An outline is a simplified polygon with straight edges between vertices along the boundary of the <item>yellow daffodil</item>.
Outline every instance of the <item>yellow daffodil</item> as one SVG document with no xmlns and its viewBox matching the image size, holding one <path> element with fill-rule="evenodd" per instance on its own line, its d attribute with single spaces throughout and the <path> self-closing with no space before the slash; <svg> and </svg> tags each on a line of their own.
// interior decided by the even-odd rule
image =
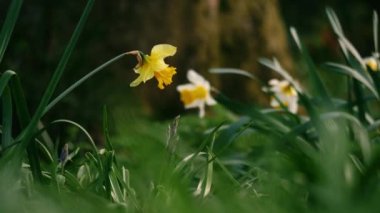
<svg viewBox="0 0 380 213">
<path fill-rule="evenodd" d="M 287 107 L 289 111 L 293 113 L 297 113 L 298 109 L 298 95 L 295 89 L 294 88 L 288 81 L 284 80 L 280 81 L 276 79 L 273 79 L 269 81 L 269 85 L 270 85 L 269 91 L 273 92 L 274 97 L 271 97 L 271 100 L 270 105 L 275 108 L 280 108 L 281 104 L 286 107 Z"/>
<path fill-rule="evenodd" d="M 177 47 L 167 44 L 158 44 L 153 47 L 150 55 L 146 55 L 139 51 L 132 51 L 128 53 L 132 54 L 137 56 L 138 63 L 134 69 L 135 73 L 139 74 L 139 77 L 133 81 L 130 85 L 132 87 L 138 86 L 141 82 L 145 82 L 155 77 L 158 82 L 158 86 L 160 89 L 164 89 L 164 87 L 172 83 L 172 77 L 176 72 L 176 68 L 172 67 L 165 63 L 164 59 L 167 57 L 172 56 L 176 53 Z"/>
<path fill-rule="evenodd" d="M 372 71 L 375 72 L 380 71 L 380 63 L 378 58 L 374 57 L 366 57 L 368 58 L 364 58 L 364 62 L 367 68 Z"/>
<path fill-rule="evenodd" d="M 177 90 L 180 94 L 180 98 L 184 105 L 186 109 L 193 108 L 199 108 L 199 116 L 204 118 L 205 112 L 205 105 L 215 105 L 216 101 L 212 97 L 210 94 L 210 86 L 209 82 L 192 69 L 187 72 L 187 77 L 190 83 L 177 86 Z"/>
</svg>

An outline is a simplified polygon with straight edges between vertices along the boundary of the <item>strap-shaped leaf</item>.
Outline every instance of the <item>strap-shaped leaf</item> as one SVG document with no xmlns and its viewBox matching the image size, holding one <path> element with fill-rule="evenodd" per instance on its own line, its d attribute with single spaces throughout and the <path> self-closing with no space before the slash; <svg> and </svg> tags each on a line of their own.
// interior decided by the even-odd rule
<svg viewBox="0 0 380 213">
<path fill-rule="evenodd" d="M 359 147 L 360 146 L 361 150 L 364 160 L 367 164 L 370 163 L 371 157 L 372 159 L 372 154 L 371 145 L 368 134 L 366 130 L 358 119 L 350 114 L 343 112 L 331 112 L 321 115 L 322 119 L 331 119 L 342 118 L 350 122 L 352 126 L 352 130 L 354 135 L 358 142 Z"/>
<path fill-rule="evenodd" d="M 23 0 L 13 0 L 8 10 L 7 15 L 0 33 L 0 63 L 1 63 L 9 42 L 15 25 L 21 8 Z"/>
<path fill-rule="evenodd" d="M 4 147 L 8 147 L 12 142 L 12 113 L 13 115 L 12 108 L 12 100 L 10 90 L 7 86 L 4 90 L 3 95 L 1 99 L 2 103 L 2 136 L 2 140 L 1 145 Z"/>
<path fill-rule="evenodd" d="M 332 102 L 330 97 L 325 86 L 322 81 L 317 71 L 317 69 L 309 54 L 307 50 L 299 38 L 299 37 L 295 28 L 291 27 L 290 29 L 293 39 L 297 45 L 302 57 L 308 68 L 309 78 L 309 83 L 310 81 L 312 95 L 315 97 L 321 97 L 323 101 L 327 103 L 328 105 L 332 105 Z"/>
<path fill-rule="evenodd" d="M 337 16 L 333 9 L 329 7 L 326 8 L 326 13 L 331 24 L 334 31 L 338 36 L 343 37 L 344 37 L 343 29 L 342 28 L 338 18 L 337 17 Z"/>
<path fill-rule="evenodd" d="M 244 70 L 233 68 L 212 68 L 208 71 L 211 73 L 218 74 L 234 74 L 244 76 L 249 78 L 253 80 L 258 80 L 254 75 Z"/>
<path fill-rule="evenodd" d="M 345 65 L 334 63 L 326 63 L 327 66 L 332 70 L 336 72 L 344 74 L 349 76 L 355 79 L 361 83 L 372 92 L 372 94 L 379 98 L 379 96 L 372 81 L 368 81 L 370 80 L 366 78 L 360 73 L 358 71 L 351 68 Z"/>
<path fill-rule="evenodd" d="M 118 60 L 119 60 L 129 53 L 123 53 L 109 60 L 103 64 L 91 71 L 80 79 L 74 83 L 69 87 L 61 93 L 55 98 L 46 106 L 44 110 L 43 115 L 46 113 L 67 95 L 87 80 L 97 73 L 103 70 L 110 65 Z"/>
<path fill-rule="evenodd" d="M 4 90 L 8 85 L 9 82 L 12 77 L 13 76 L 17 74 L 14 71 L 8 70 L 7 71 L 1 74 L 0 81 L 0 97 L 1 97 Z"/>
<path fill-rule="evenodd" d="M 374 11 L 373 14 L 373 31 L 374 43 L 374 47 L 375 51 L 378 55 L 379 52 L 378 45 L 378 23 L 379 25 L 378 15 L 376 11 Z"/>
<path fill-rule="evenodd" d="M 89 14 L 95 0 L 89 0 L 80 19 L 72 36 L 69 42 L 51 79 L 35 112 L 27 128 L 20 134 L 18 138 L 22 139 L 20 151 L 21 151 L 27 146 L 33 135 L 33 131 L 34 131 L 36 127 L 38 122 L 41 118 L 45 109 L 49 102 L 60 80 L 69 59 L 79 38 L 79 36 L 89 15 Z"/>
<path fill-rule="evenodd" d="M 273 58 L 273 61 L 270 60 L 266 58 L 261 58 L 257 61 L 259 61 L 259 63 L 271 69 L 276 72 L 280 75 L 286 80 L 290 82 L 293 86 L 299 93 L 303 91 L 302 90 L 298 83 L 299 82 L 296 82 L 280 64 L 276 58 Z"/>
</svg>

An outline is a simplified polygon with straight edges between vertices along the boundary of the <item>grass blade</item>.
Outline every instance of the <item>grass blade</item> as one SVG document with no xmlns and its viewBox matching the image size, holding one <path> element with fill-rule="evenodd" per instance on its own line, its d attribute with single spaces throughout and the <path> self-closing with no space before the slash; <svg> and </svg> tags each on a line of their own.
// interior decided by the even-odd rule
<svg viewBox="0 0 380 213">
<path fill-rule="evenodd" d="M 233 68 L 212 68 L 208 71 L 211 73 L 216 74 L 234 74 L 244 76 L 249 78 L 253 80 L 258 80 L 254 75 L 244 70 Z"/>
<path fill-rule="evenodd" d="M 271 69 L 281 75 L 285 80 L 289 81 L 292 85 L 298 92 L 302 92 L 302 90 L 298 83 L 290 76 L 286 70 L 282 68 L 282 67 L 276 58 L 274 58 L 272 62 L 271 60 L 265 58 L 261 58 L 257 61 L 259 61 L 259 63 Z"/>
<path fill-rule="evenodd" d="M 83 82 L 87 80 L 94 75 L 113 63 L 120 59 L 124 56 L 128 54 L 127 53 L 123 53 L 109 60 L 100 66 L 96 68 L 84 76 L 73 84 L 59 95 L 46 106 L 43 113 L 44 114 L 46 113 L 53 107 L 68 94 L 83 83 Z"/>
<path fill-rule="evenodd" d="M 19 137 L 22 139 L 20 151 L 22 151 L 28 144 L 32 138 L 33 132 L 35 129 L 39 120 L 40 120 L 45 110 L 45 108 L 48 104 L 55 90 L 64 71 L 68 61 L 79 38 L 79 36 L 89 15 L 89 14 L 95 0 L 89 0 L 80 19 L 72 36 L 55 71 L 36 110 L 36 111 L 31 120 L 28 126 L 22 133 Z"/>
<path fill-rule="evenodd" d="M 325 101 L 328 106 L 332 106 L 332 102 L 328 94 L 327 90 L 320 77 L 317 71 L 317 69 L 308 52 L 300 40 L 295 28 L 291 27 L 290 30 L 292 36 L 299 50 L 304 61 L 308 67 L 309 74 L 309 83 L 310 81 L 312 95 L 315 97 L 321 97 L 323 101 Z"/>
<path fill-rule="evenodd" d="M 110 143 L 109 131 L 108 114 L 108 112 L 106 106 L 104 106 L 103 109 L 103 128 L 105 140 L 105 146 L 106 150 L 111 151 L 113 151 L 114 150 L 111 141 Z"/>
<path fill-rule="evenodd" d="M 18 118 L 21 129 L 23 129 L 27 126 L 31 119 L 31 117 L 29 113 L 27 104 L 23 91 L 20 80 L 17 74 L 15 76 L 10 83 L 11 83 L 11 88 L 13 100 L 15 104 L 16 113 Z M 37 147 L 33 144 L 29 144 L 27 147 L 27 153 L 29 161 L 33 176 L 36 180 L 42 180 L 42 175 L 38 158 Z"/>
<path fill-rule="evenodd" d="M 339 21 L 336 14 L 332 8 L 328 7 L 326 9 L 326 13 L 331 24 L 335 33 L 341 37 L 344 37 L 343 30 Z"/>
<path fill-rule="evenodd" d="M 3 93 L 2 100 L 2 106 L 3 104 L 2 111 L 3 116 L 2 125 L 2 140 L 1 145 L 4 147 L 11 145 L 12 141 L 12 99 L 9 87 L 6 87 Z"/>
<path fill-rule="evenodd" d="M 342 118 L 346 120 L 351 123 L 353 133 L 357 140 L 363 156 L 364 161 L 368 164 L 370 163 L 372 156 L 372 152 L 371 143 L 370 143 L 368 134 L 366 130 L 358 119 L 350 114 L 343 112 L 330 112 L 322 115 L 322 118 L 328 120 L 326 119 L 331 119 Z"/>
<path fill-rule="evenodd" d="M 378 43 L 378 26 L 379 24 L 378 15 L 376 11 L 374 11 L 373 14 L 373 30 L 374 44 L 374 48 L 376 53 L 379 54 Z"/>
<path fill-rule="evenodd" d="M 0 97 L 1 97 L 4 90 L 8 85 L 9 82 L 12 77 L 13 76 L 17 74 L 14 71 L 8 70 L 7 71 L 1 74 L 0 83 Z"/>
<path fill-rule="evenodd" d="M 377 93 L 376 89 L 373 84 L 372 79 L 371 82 L 364 76 L 360 73 L 353 69 L 347 66 L 335 63 L 326 63 L 327 66 L 332 70 L 349 76 L 355 79 L 360 82 L 366 87 L 378 98 L 379 98 L 378 91 Z"/>
<path fill-rule="evenodd" d="M 27 126 L 31 119 L 26 100 L 21 83 L 19 78 L 18 75 L 14 75 L 16 76 L 12 79 L 10 87 L 12 92 L 13 100 L 15 104 L 16 114 L 17 114 L 20 125 L 21 128 L 25 128 Z"/>
<path fill-rule="evenodd" d="M 9 42 L 15 25 L 21 8 L 23 1 L 24 0 L 13 0 L 10 6 L 9 7 L 7 15 L 0 33 L 0 63 L 1 63 Z"/>
</svg>

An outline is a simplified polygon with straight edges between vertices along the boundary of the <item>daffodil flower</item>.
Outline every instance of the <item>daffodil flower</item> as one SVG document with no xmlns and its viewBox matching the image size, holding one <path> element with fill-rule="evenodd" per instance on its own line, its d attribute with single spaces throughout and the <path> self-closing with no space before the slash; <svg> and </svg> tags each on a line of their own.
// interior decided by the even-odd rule
<svg viewBox="0 0 380 213">
<path fill-rule="evenodd" d="M 215 105 L 216 101 L 212 97 L 210 94 L 210 83 L 197 73 L 193 70 L 189 70 L 187 73 L 187 77 L 190 83 L 177 86 L 177 90 L 180 94 L 180 98 L 184 105 L 186 109 L 195 108 L 199 107 L 199 116 L 202 118 L 205 114 L 205 105 Z"/>
<path fill-rule="evenodd" d="M 372 71 L 375 72 L 376 72 L 380 71 L 380 63 L 378 58 L 371 56 L 373 57 L 370 57 L 364 58 L 364 62 L 367 68 Z"/>
<path fill-rule="evenodd" d="M 294 88 L 288 81 L 284 80 L 280 81 L 276 79 L 273 79 L 269 81 L 269 85 L 270 85 L 269 91 L 273 92 L 274 97 L 273 95 L 271 98 L 270 105 L 275 108 L 280 108 L 281 106 L 282 105 L 288 108 L 289 111 L 293 113 L 297 113 L 298 107 L 298 95 L 295 89 Z"/>
<path fill-rule="evenodd" d="M 167 44 L 158 44 L 153 47 L 149 56 L 139 51 L 132 51 L 128 54 L 136 55 L 138 62 L 134 69 L 135 73 L 139 74 L 138 78 L 133 81 L 130 85 L 132 87 L 138 86 L 141 82 L 145 82 L 155 77 L 158 82 L 158 86 L 160 89 L 164 89 L 164 87 L 172 83 L 172 77 L 176 72 L 176 68 L 169 65 L 165 63 L 164 59 L 167 57 L 172 56 L 176 53 L 177 47 Z"/>
</svg>

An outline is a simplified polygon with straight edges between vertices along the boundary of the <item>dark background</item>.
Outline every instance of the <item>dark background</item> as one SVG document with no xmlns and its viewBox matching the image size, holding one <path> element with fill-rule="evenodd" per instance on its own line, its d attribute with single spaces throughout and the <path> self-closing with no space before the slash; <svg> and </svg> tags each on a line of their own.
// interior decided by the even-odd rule
<svg viewBox="0 0 380 213">
<path fill-rule="evenodd" d="M 372 11 L 380 9 L 379 1 L 371 0 L 331 0 L 327 1 L 315 0 L 189 0 L 185 1 L 169 0 L 142 1 L 138 0 L 116 0 L 112 1 L 96 1 L 91 15 L 59 86 L 57 94 L 66 88 L 82 76 L 119 53 L 137 49 L 149 53 L 152 46 L 159 43 L 169 43 L 178 46 L 178 53 L 167 61 L 177 67 L 178 73 L 174 79 L 174 83 L 163 91 L 159 90 L 153 80 L 136 88 L 130 88 L 129 83 L 136 77 L 132 69 L 136 63 L 133 57 L 125 58 L 93 77 L 61 102 L 46 117 L 47 122 L 60 117 L 79 121 L 93 132 L 97 132 L 101 125 L 101 109 L 105 104 L 113 112 L 135 116 L 147 116 L 154 119 L 164 119 L 171 118 L 184 111 L 174 86 L 186 82 L 185 75 L 187 69 L 194 68 L 212 81 L 213 85 L 232 98 L 242 101 L 257 104 L 265 104 L 268 100 L 260 93 L 260 87 L 248 80 L 238 76 L 218 76 L 209 74 L 207 70 L 212 67 L 232 67 L 239 68 L 252 72 L 264 81 L 274 77 L 273 73 L 266 70 L 256 62 L 258 58 L 276 56 L 289 72 L 302 78 L 297 66 L 297 59 L 287 31 L 290 25 L 296 27 L 302 39 L 310 50 L 314 60 L 318 63 L 328 61 L 341 60 L 335 39 L 324 11 L 326 6 L 332 7 L 337 13 L 348 37 L 363 56 L 370 55 L 373 49 L 372 28 Z M 20 75 L 32 112 L 36 107 L 78 20 L 86 2 L 82 1 L 35 0 L 25 1 L 10 44 L 0 70 L 12 69 Z M 1 0 L 0 5 L 0 23 L 2 23 L 10 0 Z"/>
</svg>

